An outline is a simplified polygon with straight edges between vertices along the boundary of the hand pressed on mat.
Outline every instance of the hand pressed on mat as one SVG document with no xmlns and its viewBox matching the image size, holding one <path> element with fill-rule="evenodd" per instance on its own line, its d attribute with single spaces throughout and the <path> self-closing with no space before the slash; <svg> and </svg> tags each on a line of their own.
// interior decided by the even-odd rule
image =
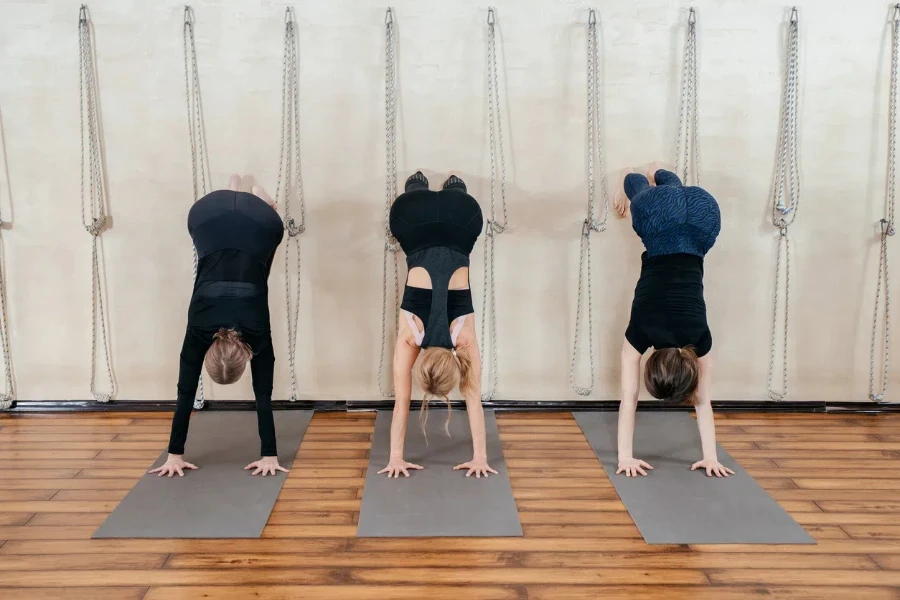
<svg viewBox="0 0 900 600">
<path fill-rule="evenodd" d="M 246 466 L 244 470 L 254 469 L 252 475 L 256 475 L 261 474 L 262 476 L 271 475 L 275 475 L 280 471 L 288 474 L 289 470 L 284 468 L 279 465 L 278 460 L 276 456 L 267 456 Z"/>
<path fill-rule="evenodd" d="M 160 477 L 165 476 L 172 477 L 176 473 L 180 476 L 184 476 L 184 470 L 187 469 L 195 470 L 199 467 L 195 465 L 184 461 L 182 456 L 178 455 L 169 454 L 166 462 L 161 466 L 148 472 L 150 474 L 156 474 Z"/>
<path fill-rule="evenodd" d="M 474 473 L 477 478 L 481 478 L 482 474 L 486 479 L 489 473 L 492 474 L 498 474 L 498 472 L 491 468 L 488 464 L 486 458 L 473 458 L 472 460 L 461 464 L 454 467 L 454 470 L 467 470 L 466 477 L 470 476 Z"/>
<path fill-rule="evenodd" d="M 692 471 L 700 469 L 706 469 L 707 476 L 726 477 L 736 472 L 724 466 L 716 459 L 704 459 L 693 464 L 691 468 Z"/>
<path fill-rule="evenodd" d="M 425 467 L 408 462 L 401 458 L 390 458 L 388 465 L 376 474 L 385 474 L 386 472 L 388 478 L 399 478 L 401 473 L 407 477 L 411 476 L 407 470 L 421 470 Z"/>
<path fill-rule="evenodd" d="M 616 471 L 616 475 L 623 473 L 628 477 L 635 477 L 639 474 L 643 476 L 647 476 L 646 470 L 653 470 L 653 467 L 643 460 L 632 458 L 620 459 L 618 463 L 618 467 Z"/>
</svg>

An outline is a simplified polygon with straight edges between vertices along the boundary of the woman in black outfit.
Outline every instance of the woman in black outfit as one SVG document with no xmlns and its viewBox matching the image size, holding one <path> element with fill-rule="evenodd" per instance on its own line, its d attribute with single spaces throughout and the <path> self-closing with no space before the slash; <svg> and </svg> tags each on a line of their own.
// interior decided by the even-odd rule
<svg viewBox="0 0 900 600">
<path fill-rule="evenodd" d="M 226 190 L 215 191 L 196 201 L 188 215 L 188 226 L 199 260 L 189 311 L 185 337 L 181 353 L 176 405 L 166 464 L 149 472 L 164 476 L 183 475 L 184 469 L 197 469 L 195 465 L 182 460 L 193 403 L 204 363 L 212 380 L 220 384 L 231 384 L 240 379 L 249 360 L 257 411 L 262 458 L 245 467 L 263 475 L 288 472 L 278 464 L 271 400 L 275 358 L 271 339 L 267 281 L 275 252 L 283 237 L 284 228 L 272 201 L 260 187 L 254 186 L 252 194 L 239 191 L 240 177 L 233 175 Z"/>
<path fill-rule="evenodd" d="M 473 443 L 473 459 L 454 467 L 478 478 L 498 473 L 487 462 L 485 423 L 481 400 L 481 372 L 474 320 L 474 310 L 469 281 L 469 256 L 483 227 L 483 217 L 477 201 L 469 195 L 462 179 L 451 173 L 439 191 L 431 191 L 426 177 L 419 170 L 406 181 L 405 191 L 393 202 L 390 213 L 390 229 L 407 256 L 408 275 L 401 306 L 393 364 L 395 402 L 392 420 L 389 464 L 378 473 L 395 478 L 423 468 L 404 459 L 404 444 L 410 404 L 414 365 L 418 381 L 425 394 L 421 412 L 423 429 L 429 398 L 442 398 L 449 405 L 449 395 L 457 386 L 465 399 Z M 445 427 L 449 436 L 449 414 Z"/>
</svg>

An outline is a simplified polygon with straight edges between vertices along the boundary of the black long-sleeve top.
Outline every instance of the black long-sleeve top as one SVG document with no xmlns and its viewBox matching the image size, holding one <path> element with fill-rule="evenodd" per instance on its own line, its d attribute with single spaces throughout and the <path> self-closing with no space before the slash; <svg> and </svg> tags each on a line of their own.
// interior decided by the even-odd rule
<svg viewBox="0 0 900 600">
<path fill-rule="evenodd" d="M 275 252 L 283 237 L 283 225 L 277 213 L 261 199 L 251 194 L 220 189 L 197 201 L 189 213 L 188 228 L 198 255 L 198 269 L 188 313 L 188 321 L 180 359 L 177 400 L 168 450 L 170 454 L 182 455 L 205 355 L 220 328 L 232 328 L 239 332 L 252 350 L 251 373 L 257 411 L 262 456 L 277 456 L 275 429 L 271 406 L 275 357 L 271 338 L 267 282 Z"/>
</svg>

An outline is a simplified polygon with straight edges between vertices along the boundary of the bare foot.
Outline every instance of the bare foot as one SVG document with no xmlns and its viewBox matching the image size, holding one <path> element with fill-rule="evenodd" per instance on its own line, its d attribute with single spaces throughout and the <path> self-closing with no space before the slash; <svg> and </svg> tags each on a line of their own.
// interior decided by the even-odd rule
<svg viewBox="0 0 900 600">
<path fill-rule="evenodd" d="M 638 172 L 636 169 L 628 167 L 621 171 L 613 201 L 614 208 L 617 214 L 620 218 L 624 218 L 628 216 L 630 202 L 624 189 L 624 183 L 625 177 L 629 174 Z"/>
<path fill-rule="evenodd" d="M 241 177 L 237 174 L 232 174 L 229 179 L 228 189 L 232 191 L 239 191 L 241 182 Z"/>
<path fill-rule="evenodd" d="M 273 208 L 277 210 L 275 203 L 264 189 L 260 186 L 254 185 L 251 190 L 252 194 L 262 199 Z"/>
</svg>

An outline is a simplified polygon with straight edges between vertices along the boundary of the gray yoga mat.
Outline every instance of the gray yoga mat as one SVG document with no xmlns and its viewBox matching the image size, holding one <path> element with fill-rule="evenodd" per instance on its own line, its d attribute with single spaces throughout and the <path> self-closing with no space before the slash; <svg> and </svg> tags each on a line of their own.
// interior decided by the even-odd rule
<svg viewBox="0 0 900 600">
<path fill-rule="evenodd" d="M 646 542 L 652 544 L 816 544 L 815 540 L 780 507 L 720 445 L 717 450 L 719 462 L 736 472 L 727 478 L 707 477 L 705 471 L 690 472 L 690 466 L 702 457 L 696 421 L 684 412 L 637 412 L 633 454 L 655 468 L 645 477 L 631 478 L 615 474 L 617 466 L 617 412 L 577 412 L 575 418 Z"/>
<path fill-rule="evenodd" d="M 256 412 L 210 412 L 195 414 L 191 421 L 185 459 L 200 468 L 171 478 L 145 474 L 94 534 L 92 538 L 259 538 L 287 476 L 283 473 L 273 476 L 254 476 L 243 468 L 259 458 L 259 441 Z M 314 411 L 275 411 L 275 419 L 279 464 L 289 470 Z M 148 470 L 164 464 L 168 453 L 164 451 Z"/>
<path fill-rule="evenodd" d="M 444 431 L 446 412 L 433 407 L 427 422 L 427 444 L 415 413 L 410 417 L 405 444 L 405 460 L 423 466 L 424 470 L 410 472 L 410 478 L 389 479 L 376 473 L 387 465 L 390 451 L 390 430 L 392 411 L 379 411 L 376 420 L 357 532 L 357 537 L 492 537 L 523 536 L 493 411 L 485 411 L 488 464 L 499 473 L 486 478 L 465 477 L 464 471 L 453 471 L 453 467 L 472 459 L 472 440 L 466 412 L 454 411 L 450 426 L 451 438 Z"/>
</svg>

